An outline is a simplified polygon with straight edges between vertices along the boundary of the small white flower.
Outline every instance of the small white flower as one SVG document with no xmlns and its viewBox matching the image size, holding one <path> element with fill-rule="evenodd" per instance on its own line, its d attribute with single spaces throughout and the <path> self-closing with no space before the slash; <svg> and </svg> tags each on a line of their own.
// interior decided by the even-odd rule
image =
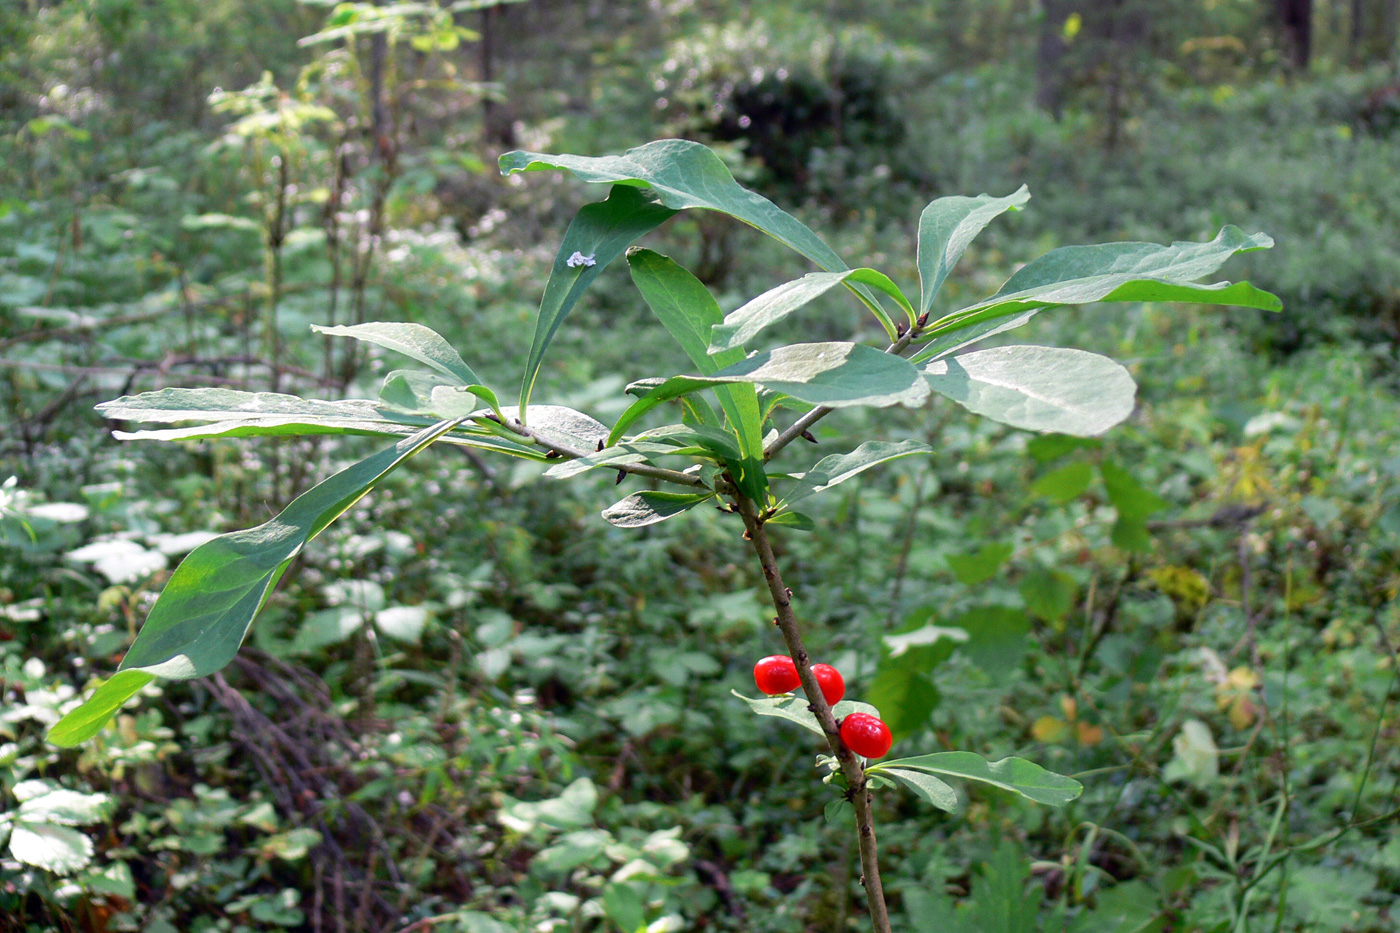
<svg viewBox="0 0 1400 933">
<path fill-rule="evenodd" d="M 593 255 L 584 255 L 579 251 L 575 251 L 571 256 L 566 259 L 566 265 L 571 268 L 576 268 L 596 265 L 596 261 Z"/>
</svg>

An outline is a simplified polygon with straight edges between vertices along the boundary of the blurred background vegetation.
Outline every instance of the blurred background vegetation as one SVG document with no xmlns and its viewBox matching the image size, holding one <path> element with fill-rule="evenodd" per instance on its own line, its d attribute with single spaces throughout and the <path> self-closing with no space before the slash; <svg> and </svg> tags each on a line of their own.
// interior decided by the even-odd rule
<svg viewBox="0 0 1400 933">
<path fill-rule="evenodd" d="M 976 788 L 953 818 L 888 791 L 877 803 L 887 891 L 906 931 L 1391 931 L 1400 923 L 1400 751 L 1395 714 L 1400 538 L 1400 80 L 1397 0 L 686 0 L 335 4 L 321 0 L 15 0 L 0 6 L 0 481 L 0 611 L 0 931 L 826 931 L 863 928 L 858 862 L 845 823 L 828 824 L 810 749 L 736 700 L 757 657 L 778 651 L 756 569 L 717 512 L 628 533 L 599 521 L 613 479 L 546 485 L 537 469 L 440 450 L 414 461 L 315 542 L 278 589 L 235 666 L 213 679 L 155 687 L 86 748 L 60 753 L 42 734 L 93 678 L 111 672 L 175 561 L 208 535 L 252 524 L 373 443 L 342 438 L 156 445 L 114 441 L 93 403 L 170 384 L 369 397 L 395 360 L 311 335 L 307 325 L 413 319 L 443 332 L 489 382 L 514 384 L 555 247 L 577 205 L 601 195 L 560 176 L 498 177 L 494 159 L 512 147 L 604 154 L 672 134 L 715 144 L 740 179 L 806 219 L 844 255 L 912 285 L 917 214 L 933 196 L 1031 189 L 1035 200 L 979 238 L 941 300 L 966 304 L 1047 248 L 1098 239 L 1208 239 L 1225 221 L 1272 234 L 1279 245 L 1225 270 L 1283 296 L 1282 315 L 1158 305 L 1042 315 L 1030 339 L 1110 353 L 1141 383 L 1137 415 L 1098 443 L 1030 437 L 948 406 L 829 418 L 818 433 L 823 453 L 891 428 L 924 434 L 937 453 L 874 472 L 817 509 L 818 530 L 785 535 L 782 557 L 817 654 L 844 670 L 852 694 L 896 710 L 897 754 L 956 748 L 1028 757 L 1084 780 L 1084 797 L 1058 812 Z M 534 398 L 615 416 L 627 381 L 684 367 L 619 270 L 611 268 L 561 332 Z M 695 270 L 728 308 L 806 270 L 752 231 L 709 215 L 679 217 L 648 241 Z M 933 624 L 968 630 L 958 649 L 893 651 L 884 636 Z M 804 323 L 804 339 L 849 339 L 860 324 L 836 302 Z"/>
</svg>

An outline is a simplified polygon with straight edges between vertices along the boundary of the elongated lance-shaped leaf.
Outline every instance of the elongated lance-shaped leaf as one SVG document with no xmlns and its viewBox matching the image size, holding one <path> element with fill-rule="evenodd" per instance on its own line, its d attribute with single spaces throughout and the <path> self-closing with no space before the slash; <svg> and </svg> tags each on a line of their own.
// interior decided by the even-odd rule
<svg viewBox="0 0 1400 933">
<path fill-rule="evenodd" d="M 798 484 L 780 503 L 779 509 L 786 508 L 802 500 L 848 480 L 873 466 L 912 455 L 931 452 L 933 448 L 912 439 L 896 442 L 870 441 L 847 453 L 825 457 L 804 474 L 793 475 Z"/>
<path fill-rule="evenodd" d="M 250 392 L 218 387 L 167 388 L 134 396 L 125 396 L 97 405 L 96 410 L 106 418 L 113 420 L 170 423 L 187 421 L 200 422 L 223 422 L 237 420 L 255 420 L 267 417 L 291 417 L 330 424 L 339 421 L 397 421 L 401 423 L 413 423 L 414 419 L 388 409 L 379 402 L 362 399 L 335 400 L 305 399 L 294 395 L 264 392 Z"/>
<path fill-rule="evenodd" d="M 1225 226 L 1212 242 L 1178 242 L 1168 246 L 1145 243 L 1123 243 L 1068 247 L 1053 250 L 1017 271 L 993 297 L 948 315 L 930 325 L 925 336 L 936 338 L 989 321 L 1054 306 L 1095 302 L 1146 302 L 1165 301 L 1240 306 L 1279 311 L 1282 305 L 1278 297 L 1246 283 L 1194 284 L 1194 280 L 1215 272 L 1232 255 L 1272 247 L 1273 239 L 1262 233 L 1247 235 L 1234 226 Z M 935 354 L 927 347 L 913 357 L 912 362 L 922 362 Z"/>
<path fill-rule="evenodd" d="M 921 214 L 918 231 L 917 261 L 922 287 L 919 313 L 928 312 L 943 283 L 972 240 L 995 218 L 1008 210 L 1019 210 L 1031 197 L 1025 185 L 1009 196 L 998 198 L 983 194 L 976 197 L 959 196 L 940 198 L 930 203 Z"/>
<path fill-rule="evenodd" d="M 313 331 L 334 336 L 345 336 L 387 348 L 423 363 L 465 385 L 477 384 L 481 381 L 447 340 L 426 326 L 414 323 L 389 323 L 371 322 L 356 325 L 334 326 L 311 325 Z"/>
<path fill-rule="evenodd" d="M 686 353 L 701 374 L 709 375 L 745 359 L 741 348 L 714 354 L 708 352 L 710 329 L 723 320 L 723 314 L 710 292 L 698 279 L 670 258 L 650 250 L 633 247 L 627 257 L 633 280 L 648 305 Z M 758 502 L 765 502 L 768 485 L 763 465 L 762 417 L 756 391 L 752 385 L 737 383 L 716 387 L 717 397 L 738 439 L 741 456 L 738 462 L 729 465 L 735 481 L 746 495 Z"/>
<path fill-rule="evenodd" d="M 1037 802 L 1053 806 L 1061 806 L 1077 798 L 1082 792 L 1082 785 L 1074 779 L 1051 772 L 1028 760 L 1012 757 L 991 763 L 973 752 L 953 751 L 881 762 L 868 768 L 867 773 L 878 773 L 889 770 L 910 770 L 977 781 L 1012 791 Z"/>
<path fill-rule="evenodd" d="M 519 151 L 506 153 L 498 160 L 503 175 L 518 171 L 567 170 L 585 182 L 651 187 L 662 204 L 676 211 L 694 208 L 716 210 L 751 225 L 797 251 L 825 271 L 845 271 L 849 266 L 807 226 L 762 196 L 739 185 L 721 159 L 705 145 L 686 140 L 670 139 L 654 141 L 619 155 L 598 157 Z M 870 291 L 858 285 L 853 288 L 894 338 L 893 323 Z"/>
<path fill-rule="evenodd" d="M 663 402 L 700 390 L 728 383 L 754 383 L 807 403 L 832 407 L 916 405 L 926 400 L 929 389 L 921 374 L 903 359 L 861 344 L 831 343 L 796 344 L 756 354 L 708 376 L 685 375 L 669 378 L 627 409 L 614 426 L 607 445 L 612 446 L 639 417 Z"/>
<path fill-rule="evenodd" d="M 82 706 L 59 721 L 50 732 L 50 740 L 61 745 L 74 745 L 96 734 L 115 710 L 154 678 L 189 679 L 217 672 L 232 660 L 256 616 L 289 564 L 305 544 L 353 505 L 399 465 L 452 429 L 454 422 L 444 420 L 336 474 L 295 499 L 275 519 L 251 529 L 222 535 L 194 549 L 174 571 L 119 668 L 119 673 Z"/>
<path fill-rule="evenodd" d="M 973 412 L 1001 423 L 1028 430 L 1087 437 L 1101 434 L 1132 415 L 1136 386 L 1127 369 L 1107 357 L 1075 349 L 1029 346 L 1010 346 L 992 348 L 928 362 L 922 367 L 931 388 Z"/>
<path fill-rule="evenodd" d="M 206 439 L 275 436 L 353 435 L 394 438 L 407 437 L 421 429 L 422 425 L 394 424 L 386 422 L 343 422 L 332 425 L 305 422 L 294 419 L 269 418 L 223 422 L 178 428 L 129 432 L 114 432 L 114 437 L 124 440 L 152 440 L 177 441 Z M 547 461 L 546 452 L 537 446 L 515 441 L 494 432 L 458 427 L 439 439 L 440 443 L 486 450 L 535 461 Z"/>
<path fill-rule="evenodd" d="M 545 352 L 563 322 L 583 293 L 607 265 L 623 253 L 634 240 L 657 227 L 676 213 L 676 209 L 658 204 L 632 185 L 615 185 L 606 200 L 587 205 L 580 209 L 565 234 L 546 285 L 521 386 L 520 407 L 528 413 L 530 399 Z"/>
<path fill-rule="evenodd" d="M 839 285 L 859 282 L 891 296 L 905 311 L 912 325 L 916 316 L 907 298 L 887 276 L 873 269 L 862 268 L 843 272 L 812 273 L 765 292 L 726 316 L 722 322 L 711 329 L 709 353 L 716 354 L 739 350 L 765 328 L 782 320 Z"/>
<path fill-rule="evenodd" d="M 714 493 L 686 493 L 650 490 L 646 490 L 631 495 L 603 510 L 602 517 L 615 526 L 629 528 L 640 527 L 657 523 L 676 516 L 714 497 Z"/>
</svg>

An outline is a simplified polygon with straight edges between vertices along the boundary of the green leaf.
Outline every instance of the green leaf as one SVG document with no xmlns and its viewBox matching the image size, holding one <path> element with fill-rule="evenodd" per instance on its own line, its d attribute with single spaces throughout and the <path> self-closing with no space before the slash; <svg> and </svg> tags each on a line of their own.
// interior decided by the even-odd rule
<svg viewBox="0 0 1400 933">
<path fill-rule="evenodd" d="M 303 546 L 365 495 L 398 466 L 445 434 L 455 423 L 444 420 L 332 476 L 295 499 L 275 519 L 251 529 L 222 535 L 194 549 L 177 567 L 120 666 L 119 673 L 82 706 L 65 716 L 50 732 L 50 741 L 71 746 L 96 734 L 116 709 L 155 677 L 186 679 L 208 675 L 224 667 L 234 657 L 254 618 L 287 567 Z"/>
<path fill-rule="evenodd" d="M 950 623 L 967 631 L 969 639 L 959 647 L 960 651 L 998 683 L 1005 681 L 1020 663 L 1029 646 L 1026 636 L 1030 629 L 1030 616 L 1020 610 L 1002 606 L 981 606 L 969 610 Z"/>
<path fill-rule="evenodd" d="M 371 322 L 354 325 L 327 326 L 311 325 L 313 331 L 333 336 L 347 336 L 395 351 L 425 364 L 465 386 L 482 382 L 450 344 L 436 332 L 425 326 L 413 323 L 389 323 Z"/>
<path fill-rule="evenodd" d="M 815 520 L 803 513 L 792 511 L 783 511 L 767 519 L 764 524 L 788 527 L 798 531 L 813 531 L 816 527 Z"/>
<path fill-rule="evenodd" d="M 918 232 L 917 261 L 922 288 L 919 310 L 921 314 L 928 311 L 943 283 L 972 240 L 996 217 L 1008 210 L 1019 210 L 1031 197 L 1025 185 L 1009 196 L 998 198 L 983 194 L 976 197 L 947 197 L 938 199 L 929 204 L 921 214 Z"/>
<path fill-rule="evenodd" d="M 824 458 L 804 473 L 791 475 L 798 484 L 782 501 L 779 507 L 784 508 L 848 480 L 874 466 L 904 457 L 932 452 L 932 448 L 913 439 L 897 442 L 872 441 L 864 443 L 849 453 L 831 455 Z"/>
<path fill-rule="evenodd" d="M 434 372 L 425 372 L 409 370 L 395 370 L 385 376 L 378 396 L 379 402 L 386 406 L 411 414 L 427 415 L 432 409 L 432 393 L 434 389 L 447 386 L 458 387 L 463 385 L 457 377 Z"/>
<path fill-rule="evenodd" d="M 71 828 L 43 823 L 30 823 L 21 821 L 14 824 L 9 841 L 10 854 L 21 863 L 38 867 L 59 874 L 68 874 L 84 867 L 91 861 L 94 850 L 93 843 L 87 836 Z"/>
<path fill-rule="evenodd" d="M 1027 445 L 1027 452 L 1039 463 L 1047 463 L 1076 450 L 1083 449 L 1098 449 L 1102 447 L 1102 442 L 1098 440 L 1081 438 L 1058 434 L 1048 434 L 1032 438 Z"/>
<path fill-rule="evenodd" d="M 1093 471 L 1091 465 L 1084 461 L 1074 461 L 1042 475 L 1031 484 L 1029 491 L 1032 497 L 1046 498 L 1055 504 L 1064 504 L 1083 494 L 1088 488 L 1093 478 Z"/>
<path fill-rule="evenodd" d="M 90 825 L 107 819 L 114 804 L 113 798 L 106 794 L 87 794 L 59 788 L 22 801 L 16 818 L 22 821 L 78 826 Z M 16 796 L 21 796 L 17 785 Z"/>
<path fill-rule="evenodd" d="M 934 666 L 899 663 L 922 652 L 909 653 L 904 658 L 883 660 L 865 694 L 872 704 L 886 711 L 885 722 L 896 739 L 912 734 L 927 725 L 941 698 L 938 690 L 926 672 Z M 950 642 L 946 642 L 942 654 L 946 657 L 952 650 Z"/>
<path fill-rule="evenodd" d="M 1006 346 L 928 362 L 922 367 L 931 388 L 975 413 L 1020 429 L 1084 436 L 1100 434 L 1132 415 L 1136 386 L 1125 368 L 1108 357 L 1073 349 L 1032 346 Z"/>
<path fill-rule="evenodd" d="M 653 312 L 681 346 L 701 374 L 709 375 L 743 360 L 745 354 L 740 349 L 712 355 L 708 351 L 710 329 L 724 319 L 718 304 L 705 286 L 689 272 L 667 257 L 646 249 L 632 248 L 627 257 L 633 280 Z M 740 489 L 756 501 L 766 501 L 767 478 L 763 468 L 762 416 L 754 386 L 745 384 L 716 386 L 716 396 L 739 440 L 740 456 L 730 468 Z"/>
<path fill-rule="evenodd" d="M 1073 607 L 1078 593 L 1078 586 L 1072 577 L 1062 571 L 1045 569 L 1037 569 L 1028 574 L 1021 582 L 1019 590 L 1027 610 L 1031 615 L 1053 624 L 1062 621 Z"/>
<path fill-rule="evenodd" d="M 958 804 L 957 794 L 949 785 L 933 775 L 919 771 L 885 766 L 876 766 L 879 770 L 874 772 L 884 776 L 898 779 L 935 807 L 946 812 L 955 812 Z"/>
<path fill-rule="evenodd" d="M 679 376 L 668 379 L 626 410 L 614 427 L 608 443 L 613 445 L 638 418 L 661 403 L 709 387 L 731 383 L 753 383 L 809 403 L 828 407 L 918 405 L 928 396 L 928 384 L 911 365 L 899 357 L 862 345 L 847 343 L 813 343 L 792 345 L 756 354 L 708 376 Z"/>
<path fill-rule="evenodd" d="M 1034 801 L 1051 806 L 1061 806 L 1077 798 L 1082 791 L 1082 785 L 1076 780 L 1051 772 L 1028 760 L 1012 757 L 991 763 L 971 752 L 953 751 L 882 762 L 868 769 L 874 772 L 883 772 L 893 769 L 911 770 L 937 775 L 962 778 L 988 784 L 1014 792 Z"/>
<path fill-rule="evenodd" d="M 1127 302 L 1167 301 L 1240 306 L 1279 311 L 1282 305 L 1278 298 L 1247 283 L 1194 284 L 1194 280 L 1214 272 L 1234 254 L 1272 247 L 1274 241 L 1263 233 L 1247 235 L 1234 226 L 1227 226 L 1209 243 L 1179 242 L 1167 246 L 1145 243 L 1122 243 L 1058 248 L 1021 268 L 994 296 L 937 320 L 924 332 L 934 338 L 986 322 L 1043 308 L 1100 301 Z M 935 351 L 927 347 L 911 359 L 918 363 L 933 357 Z"/>
<path fill-rule="evenodd" d="M 655 524 L 680 514 L 713 497 L 713 493 L 687 493 L 647 490 L 630 495 L 602 511 L 602 518 L 617 527 L 632 528 Z"/>
<path fill-rule="evenodd" d="M 90 738 L 102 729 L 121 706 L 154 680 L 154 675 L 142 670 L 125 670 L 117 673 L 101 685 L 86 702 L 70 712 L 51 728 L 48 734 L 48 740 L 59 747 L 73 747 Z"/>
<path fill-rule="evenodd" d="M 501 155 L 499 162 L 503 175 L 518 171 L 567 170 L 585 182 L 649 187 L 664 206 L 676 211 L 695 208 L 715 210 L 733 217 L 765 233 L 805 256 L 826 272 L 842 272 L 849 266 L 809 228 L 762 196 L 739 185 L 721 159 L 706 146 L 685 139 L 656 140 L 616 156 L 591 157 L 574 155 L 516 151 Z M 855 287 L 858 295 L 882 320 L 889 320 L 875 298 L 862 286 Z"/>
<path fill-rule="evenodd" d="M 581 207 L 568 228 L 560 246 L 543 295 L 521 388 L 520 407 L 527 407 L 546 351 L 560 326 L 586 289 L 602 271 L 637 238 L 654 229 L 675 214 L 676 210 L 658 205 L 635 187 L 618 185 L 613 187 L 607 199 Z M 501 158 L 503 167 L 509 155 Z"/>
<path fill-rule="evenodd" d="M 605 915 L 625 933 L 640 933 L 646 926 L 646 914 L 645 903 L 641 895 L 630 884 L 615 882 L 608 885 L 603 891 L 603 902 Z"/>
<path fill-rule="evenodd" d="M 888 277 L 873 269 L 863 268 L 849 271 L 813 273 L 778 286 L 760 295 L 723 318 L 723 323 L 715 325 L 710 332 L 709 351 L 714 354 L 741 352 L 745 344 L 767 327 L 784 319 L 840 284 L 865 284 L 889 295 L 904 309 L 912 322 L 915 316 L 909 301 Z M 892 341 L 897 336 L 887 318 L 881 318 Z"/>
<path fill-rule="evenodd" d="M 1121 518 L 1132 520 L 1141 520 L 1170 507 L 1170 503 L 1154 492 L 1143 486 L 1136 478 L 1113 462 L 1107 460 L 1101 463 L 1100 468 L 1109 499 Z"/>
<path fill-rule="evenodd" d="M 946 561 L 961 584 L 974 586 L 990 580 L 1011 556 L 1013 552 L 1012 544 L 989 542 L 972 554 L 950 554 L 946 556 Z"/>
<path fill-rule="evenodd" d="M 334 423 L 344 421 L 369 422 L 382 421 L 391 416 L 375 401 L 358 399 L 331 401 L 303 398 L 290 394 L 242 391 L 224 388 L 205 387 L 201 388 L 168 388 L 133 396 L 126 396 L 97 405 L 95 409 L 107 419 L 163 423 L 188 421 L 221 422 L 279 417 L 307 419 L 312 422 Z"/>
<path fill-rule="evenodd" d="M 746 702 L 756 714 L 783 719 L 795 723 L 820 736 L 825 736 L 813 713 L 809 710 L 807 698 L 803 695 L 770 697 L 752 699 L 741 694 L 736 690 L 731 690 L 732 695 Z M 834 717 L 839 720 L 854 712 L 862 712 L 879 717 L 879 710 L 871 704 L 848 700 L 843 700 L 832 707 Z"/>
<path fill-rule="evenodd" d="M 706 146 L 685 139 L 656 140 L 616 156 L 597 157 L 517 151 L 500 156 L 501 173 L 558 169 L 567 170 L 585 182 L 651 187 L 662 204 L 674 211 L 697 208 L 720 211 L 741 220 L 779 240 L 828 271 L 845 271 L 846 265 L 814 232 L 765 198 L 740 186 L 718 156 Z"/>
</svg>

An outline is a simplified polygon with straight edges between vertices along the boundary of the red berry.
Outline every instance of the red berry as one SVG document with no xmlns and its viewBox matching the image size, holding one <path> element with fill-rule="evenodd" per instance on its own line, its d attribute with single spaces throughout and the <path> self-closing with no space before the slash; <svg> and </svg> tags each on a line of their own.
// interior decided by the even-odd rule
<svg viewBox="0 0 1400 933">
<path fill-rule="evenodd" d="M 758 690 L 767 695 L 774 695 L 795 691 L 800 684 L 800 679 L 793 661 L 789 656 L 778 655 L 766 657 L 758 661 L 754 668 L 754 677 Z"/>
<path fill-rule="evenodd" d="M 828 704 L 833 706 L 844 697 L 845 689 L 844 681 L 841 674 L 834 667 L 824 664 L 817 664 L 812 666 L 812 671 Z"/>
<path fill-rule="evenodd" d="M 846 716 L 840 726 L 840 738 L 847 747 L 857 754 L 867 758 L 879 758 L 887 754 L 892 744 L 892 735 L 887 725 L 877 717 L 869 714 L 856 712 Z"/>
</svg>

